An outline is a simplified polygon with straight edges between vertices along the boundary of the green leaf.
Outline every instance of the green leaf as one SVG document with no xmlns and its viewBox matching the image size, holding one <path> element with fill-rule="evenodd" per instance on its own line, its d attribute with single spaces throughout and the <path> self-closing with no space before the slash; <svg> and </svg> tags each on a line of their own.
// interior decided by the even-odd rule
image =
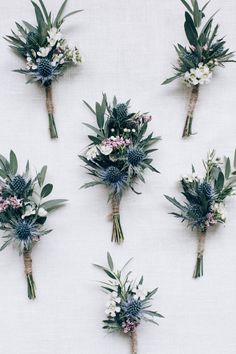
<svg viewBox="0 0 236 354">
<path fill-rule="evenodd" d="M 224 185 L 224 176 L 222 172 L 220 170 L 217 181 L 216 182 L 216 189 L 219 191 L 221 191 Z"/>
<path fill-rule="evenodd" d="M 196 48 L 198 44 L 198 34 L 193 21 L 189 13 L 185 12 L 185 18 L 186 20 L 184 25 L 187 38 L 188 38 L 190 44 L 195 46 Z"/>
<path fill-rule="evenodd" d="M 41 192 L 41 197 L 44 198 L 46 197 L 52 192 L 53 186 L 52 184 L 46 184 L 43 188 Z"/>
<path fill-rule="evenodd" d="M 0 168 L 0 177 L 3 177 L 1 178 L 6 179 L 7 178 L 7 174 L 2 170 Z"/>
<path fill-rule="evenodd" d="M 67 199 L 53 199 L 55 200 L 51 200 L 44 203 L 39 206 L 43 208 L 47 211 L 50 211 L 61 206 L 66 202 L 67 202 Z"/>
<path fill-rule="evenodd" d="M 32 26 L 31 24 L 26 21 L 22 21 L 26 27 L 29 31 L 36 32 L 37 31 L 36 27 Z"/>
<path fill-rule="evenodd" d="M 194 19 L 194 23 L 197 28 L 201 25 L 202 15 L 201 11 L 199 9 L 198 3 L 199 2 L 195 1 L 193 7 L 194 12 L 193 15 Z"/>
<path fill-rule="evenodd" d="M 235 149 L 234 158 L 234 167 L 236 170 L 236 151 Z"/>
<path fill-rule="evenodd" d="M 183 4 L 192 15 L 193 13 L 193 11 L 190 6 L 187 2 L 188 1 L 182 0 L 181 1 Z"/>
<path fill-rule="evenodd" d="M 94 182 L 89 182 L 84 184 L 84 185 L 81 186 L 81 189 L 84 188 L 86 189 L 92 187 L 96 185 L 99 185 L 103 183 L 98 181 L 92 181 Z"/>
<path fill-rule="evenodd" d="M 38 180 L 40 187 L 44 184 L 45 179 L 47 170 L 47 166 L 43 166 L 39 174 L 38 175 Z"/>
<path fill-rule="evenodd" d="M 97 135 L 103 138 L 105 138 L 104 135 L 100 130 L 93 126 L 87 123 L 83 123 L 83 124 L 92 130 L 97 133 Z"/>
<path fill-rule="evenodd" d="M 45 31 L 46 23 L 45 23 L 43 14 L 41 10 L 37 4 L 32 0 L 31 1 L 34 7 L 35 11 L 35 13 L 39 29 L 39 31 L 41 34 L 42 36 L 42 32 Z"/>
<path fill-rule="evenodd" d="M 203 12 L 211 1 L 212 0 L 210 0 L 203 6 L 202 11 Z"/>
<path fill-rule="evenodd" d="M 48 23 L 49 25 L 50 23 L 50 18 L 45 6 L 43 2 L 43 0 L 39 0 L 41 6 L 45 17 Z"/>
<path fill-rule="evenodd" d="M 102 108 L 98 102 L 96 102 L 96 113 L 97 123 L 99 128 L 102 129 L 104 125 L 104 114 L 102 110 Z"/>
<path fill-rule="evenodd" d="M 107 258 L 108 264 L 111 270 L 113 271 L 114 267 L 112 258 L 109 252 L 107 252 Z"/>
<path fill-rule="evenodd" d="M 18 165 L 17 158 L 15 154 L 11 149 L 10 154 L 10 169 L 12 174 L 15 175 L 17 171 L 18 167 Z"/>
<path fill-rule="evenodd" d="M 61 17 L 64 11 L 65 7 L 67 3 L 67 0 L 65 0 L 62 4 L 55 19 L 54 24 L 55 24 L 57 28 L 58 26 L 59 28 L 60 24 Z"/>
<path fill-rule="evenodd" d="M 95 116 L 96 114 L 96 112 L 94 110 L 87 102 L 83 100 L 83 101 L 85 104 L 90 110 Z"/>
<path fill-rule="evenodd" d="M 77 10 L 73 11 L 69 13 L 62 18 L 63 23 L 64 21 L 64 20 L 70 16 L 71 16 L 77 13 L 84 11 L 85 10 Z"/>
<path fill-rule="evenodd" d="M 5 249 L 11 242 L 11 239 L 10 239 L 5 242 L 4 243 L 1 247 L 0 250 L 1 251 Z"/>
<path fill-rule="evenodd" d="M 162 85 L 164 85 L 168 84 L 172 82 L 181 76 L 183 74 L 178 74 L 174 76 L 165 80 L 166 81 L 162 82 Z"/>
<path fill-rule="evenodd" d="M 228 157 L 226 160 L 225 171 L 225 175 L 226 179 L 228 179 L 230 175 L 231 171 L 231 167 L 230 160 Z"/>
</svg>

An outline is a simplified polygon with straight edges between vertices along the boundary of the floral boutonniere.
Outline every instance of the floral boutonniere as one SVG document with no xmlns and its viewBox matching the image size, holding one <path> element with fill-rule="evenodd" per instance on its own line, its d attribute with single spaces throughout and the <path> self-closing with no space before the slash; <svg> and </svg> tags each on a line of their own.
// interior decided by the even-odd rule
<svg viewBox="0 0 236 354">
<path fill-rule="evenodd" d="M 5 234 L 3 237 L 5 241 L 0 249 L 0 252 L 12 243 L 18 248 L 20 255 L 23 255 L 28 288 L 28 295 L 29 299 L 35 299 L 35 285 L 32 273 L 32 265 L 31 252 L 33 247 L 40 241 L 41 237 L 52 231 L 44 228 L 44 225 L 50 212 L 64 203 L 66 199 L 59 199 L 43 201 L 51 192 L 53 188 L 52 184 L 44 184 L 47 168 L 45 165 L 34 179 L 29 176 L 29 162 L 27 162 L 25 170 L 23 174 L 18 174 L 18 162 L 15 154 L 12 150 L 8 161 L 4 156 L 0 155 L 0 230 L 3 230 Z"/>
<path fill-rule="evenodd" d="M 170 202 L 180 210 L 177 214 L 176 212 L 170 213 L 186 222 L 188 226 L 199 231 L 200 235 L 199 240 L 196 265 L 193 276 L 195 278 L 203 276 L 203 260 L 204 248 L 207 231 L 209 228 L 218 224 L 223 224 L 227 221 L 224 212 L 224 205 L 227 198 L 233 195 L 236 184 L 236 153 L 235 151 L 234 166 L 234 170 L 231 169 L 231 163 L 229 157 L 222 160 L 215 155 L 215 151 L 212 151 L 208 156 L 207 160 L 203 162 L 205 174 L 202 180 L 196 175 L 194 167 L 192 167 L 192 175 L 182 178 L 181 181 L 182 193 L 187 201 L 183 204 L 179 203 L 176 199 L 165 196 Z"/>
<path fill-rule="evenodd" d="M 96 179 L 82 186 L 86 188 L 98 185 L 105 185 L 109 190 L 109 196 L 108 201 L 111 201 L 112 207 L 112 216 L 113 222 L 112 241 L 120 243 L 124 240 L 124 236 L 120 222 L 120 216 L 119 207 L 121 198 L 125 190 L 130 189 L 138 194 L 134 188 L 134 184 L 139 180 L 145 182 L 143 175 L 146 169 L 156 172 L 158 172 L 152 165 L 153 160 L 149 155 L 155 151 L 152 147 L 161 137 L 153 137 L 153 133 L 146 136 L 146 132 L 151 116 L 147 114 L 133 113 L 129 113 L 129 101 L 125 103 L 118 103 L 115 96 L 112 105 L 108 104 L 106 95 L 103 95 L 102 104 L 96 103 L 96 109 L 94 110 L 85 102 L 89 109 L 96 115 L 97 127 L 84 123 L 88 127 L 96 134 L 87 136 L 91 142 L 84 156 L 79 157 L 85 162 L 88 172 Z"/>
<path fill-rule="evenodd" d="M 172 77 L 163 82 L 163 84 L 168 84 L 180 77 L 186 85 L 191 88 L 191 94 L 187 116 L 183 132 L 183 138 L 192 135 L 192 124 L 194 111 L 198 98 L 200 85 L 208 84 L 212 78 L 215 67 L 224 67 L 224 64 L 228 62 L 236 62 L 231 58 L 234 56 L 234 52 L 230 52 L 225 46 L 226 43 L 224 38 L 218 38 L 218 34 L 219 24 L 213 26 L 213 19 L 216 13 L 211 16 L 202 27 L 202 20 L 206 18 L 205 13 L 206 8 L 210 1 L 209 1 L 201 8 L 200 8 L 197 0 L 193 0 L 189 3 L 185 0 L 181 0 L 187 10 L 185 13 L 185 21 L 184 26 L 186 35 L 190 45 L 186 48 L 178 43 L 175 47 L 178 57 L 178 65 L 174 67 L 176 74 Z"/>
<path fill-rule="evenodd" d="M 52 82 L 62 75 L 67 67 L 81 62 L 81 58 L 79 50 L 75 47 L 70 47 L 67 43 L 61 31 L 62 23 L 70 16 L 83 10 L 78 10 L 71 12 L 66 15 L 63 15 L 67 0 L 64 1 L 57 14 L 54 19 L 50 11 L 48 12 L 42 0 L 39 0 L 39 5 L 32 1 L 34 7 L 36 19 L 36 25 L 32 25 L 24 20 L 22 25 L 16 22 L 18 33 L 12 31 L 12 35 L 6 36 L 5 39 L 10 43 L 10 47 L 14 49 L 25 61 L 25 69 L 14 70 L 29 77 L 27 83 L 38 82 L 45 88 L 46 96 L 46 105 L 48 113 L 49 123 L 49 129 L 51 138 L 58 138 L 56 126 L 54 119 L 54 111 L 52 95 Z"/>
<path fill-rule="evenodd" d="M 103 328 L 111 332 L 117 331 L 125 334 L 131 337 L 132 354 L 138 354 L 137 345 L 137 327 L 141 324 L 142 320 L 151 322 L 158 325 L 155 319 L 159 317 L 164 318 L 156 311 L 150 310 L 151 305 L 153 298 L 157 291 L 157 288 L 151 291 L 146 290 L 143 285 L 143 275 L 138 282 L 130 279 L 131 272 L 124 274 L 124 270 L 130 261 L 130 259 L 121 270 L 115 270 L 114 267 L 111 255 L 107 253 L 108 266 L 104 267 L 97 265 L 96 266 L 103 270 L 109 278 L 106 282 L 102 282 L 102 289 L 109 295 L 109 299 L 107 303 L 105 312 L 106 316 L 106 320 L 103 321 Z"/>
</svg>

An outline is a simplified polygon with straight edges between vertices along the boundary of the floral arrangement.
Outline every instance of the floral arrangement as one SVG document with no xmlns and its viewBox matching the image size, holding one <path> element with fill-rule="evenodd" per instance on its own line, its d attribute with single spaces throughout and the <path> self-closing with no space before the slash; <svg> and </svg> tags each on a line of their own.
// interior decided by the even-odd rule
<svg viewBox="0 0 236 354">
<path fill-rule="evenodd" d="M 145 182 L 143 175 L 147 168 L 154 172 L 158 172 L 152 165 L 153 160 L 149 155 L 157 149 L 153 149 L 152 145 L 158 141 L 161 137 L 153 137 L 153 133 L 145 135 L 148 125 L 151 120 L 151 116 L 147 114 L 133 113 L 129 112 L 129 100 L 125 103 L 118 103 L 115 96 L 112 105 L 108 104 L 105 93 L 101 105 L 97 101 L 95 111 L 89 104 L 85 102 L 87 106 L 93 113 L 96 117 L 97 127 L 84 123 L 88 127 L 96 134 L 87 136 L 91 142 L 84 155 L 79 157 L 85 162 L 88 173 L 94 177 L 94 181 L 84 184 L 83 187 L 86 188 L 98 185 L 103 185 L 109 189 L 109 196 L 108 201 L 111 201 L 112 207 L 112 217 L 113 223 L 112 240 L 120 244 L 124 239 L 124 237 L 120 221 L 120 214 L 119 209 L 120 201 L 124 191 L 129 188 L 134 192 L 138 194 L 133 185 L 139 180 Z"/>
<path fill-rule="evenodd" d="M 213 20 L 216 13 L 211 16 L 202 27 L 202 21 L 205 17 L 205 10 L 210 2 L 209 0 L 202 8 L 200 8 L 197 0 L 191 0 L 190 4 L 185 0 L 181 0 L 187 10 L 185 13 L 185 22 L 184 26 L 186 35 L 189 42 L 189 46 L 185 47 L 179 44 L 175 46 L 178 57 L 178 65 L 174 67 L 176 74 L 172 77 L 163 82 L 163 84 L 168 84 L 180 77 L 186 85 L 191 88 L 191 94 L 187 116 L 183 132 L 183 138 L 192 135 L 192 124 L 194 111 L 198 100 L 200 86 L 209 83 L 213 77 L 214 69 L 217 67 L 224 67 L 224 63 L 235 61 L 230 59 L 234 56 L 234 52 L 230 52 L 225 46 L 226 43 L 224 38 L 218 38 L 218 33 L 219 25 L 213 26 Z"/>
<path fill-rule="evenodd" d="M 229 158 L 224 158 L 223 160 L 217 157 L 215 151 L 209 153 L 206 161 L 203 161 L 205 172 L 203 179 L 201 179 L 196 175 L 194 167 L 192 167 L 192 175 L 182 178 L 181 181 L 182 193 L 186 199 L 185 204 L 180 203 L 174 198 L 170 198 L 169 196 L 165 196 L 172 204 L 180 210 L 178 213 L 174 212 L 172 214 L 183 221 L 186 221 L 188 226 L 199 231 L 200 234 L 198 247 L 196 264 L 193 276 L 195 278 L 203 276 L 203 260 L 204 248 L 207 231 L 209 228 L 218 224 L 224 224 L 226 221 L 224 210 L 224 206 L 226 198 L 234 195 L 236 184 L 236 153 L 235 151 L 234 164 L 234 170 L 231 169 L 231 163 Z"/>
<path fill-rule="evenodd" d="M 53 184 L 44 184 L 47 168 L 45 165 L 34 179 L 29 176 L 29 162 L 27 162 L 25 170 L 23 174 L 18 174 L 18 162 L 15 154 L 12 150 L 8 161 L 4 156 L 0 155 L 0 230 L 4 231 L 5 235 L 3 237 L 5 241 L 0 249 L 1 251 L 11 244 L 15 245 L 19 251 L 19 255 L 23 255 L 28 289 L 28 295 L 29 299 L 35 299 L 35 285 L 32 273 L 32 263 L 31 252 L 33 248 L 41 239 L 41 237 L 52 231 L 44 228 L 49 212 L 62 205 L 67 200 L 63 199 L 56 199 L 43 202 L 44 199 L 52 192 Z"/>
<path fill-rule="evenodd" d="M 51 138 L 57 138 L 58 136 L 54 116 L 54 111 L 52 95 L 52 82 L 62 75 L 66 68 L 74 64 L 78 65 L 81 61 L 80 53 L 77 47 L 70 47 L 67 43 L 61 32 L 62 25 L 68 17 L 83 10 L 77 10 L 69 13 L 63 16 L 64 11 L 67 1 L 65 0 L 59 10 L 55 18 L 47 10 L 42 0 L 39 0 L 39 5 L 32 1 L 34 8 L 36 17 L 37 25 L 34 26 L 24 20 L 22 25 L 16 23 L 18 33 L 12 31 L 12 35 L 5 36 L 5 39 L 10 43 L 10 47 L 14 49 L 25 61 L 25 69 L 14 70 L 19 73 L 24 74 L 28 77 L 27 83 L 39 82 L 45 88 L 46 94 L 46 104 L 48 113 L 49 125 L 49 129 Z"/>
<path fill-rule="evenodd" d="M 155 319 L 158 317 L 164 318 L 158 312 L 150 310 L 151 304 L 153 297 L 157 291 L 157 288 L 151 291 L 147 291 L 143 286 L 143 275 L 138 282 L 130 279 L 131 272 L 123 274 L 125 268 L 131 260 L 129 260 L 121 270 L 114 270 L 113 260 L 111 256 L 108 252 L 107 255 L 108 267 L 104 267 L 97 265 L 96 266 L 103 270 L 109 278 L 107 282 L 102 282 L 102 288 L 109 296 L 105 312 L 107 318 L 103 321 L 104 325 L 103 328 L 111 332 L 117 331 L 130 336 L 132 347 L 132 354 L 137 354 L 137 327 L 141 324 L 142 320 L 154 323 L 154 324 L 158 325 Z"/>
</svg>

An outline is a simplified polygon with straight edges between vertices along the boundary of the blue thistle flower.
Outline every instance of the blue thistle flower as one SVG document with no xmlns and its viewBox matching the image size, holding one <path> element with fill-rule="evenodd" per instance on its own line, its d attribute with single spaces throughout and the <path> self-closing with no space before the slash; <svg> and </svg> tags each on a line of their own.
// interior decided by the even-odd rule
<svg viewBox="0 0 236 354">
<path fill-rule="evenodd" d="M 19 175 L 16 175 L 9 184 L 11 191 L 18 195 L 22 195 L 24 192 L 27 185 L 27 181 L 26 180 L 23 176 Z"/>
<path fill-rule="evenodd" d="M 122 189 L 126 188 L 127 176 L 125 173 L 115 166 L 110 166 L 105 169 L 98 172 L 98 175 L 106 185 L 108 185 L 112 187 L 116 193 L 120 193 Z"/>
<path fill-rule="evenodd" d="M 199 186 L 198 189 L 199 191 L 207 200 L 212 201 L 213 201 L 214 197 L 214 190 L 211 185 L 207 181 L 203 181 Z"/>
<path fill-rule="evenodd" d="M 135 147 L 132 147 L 128 149 L 127 154 L 128 163 L 133 166 L 137 166 L 141 163 L 145 156 L 143 149 Z"/>
<path fill-rule="evenodd" d="M 19 239 L 19 240 L 24 241 L 31 239 L 31 233 L 32 227 L 28 222 L 24 221 L 19 221 L 17 225 L 16 226 L 16 234 Z"/>
<path fill-rule="evenodd" d="M 136 321 L 140 320 L 142 316 L 142 311 L 143 305 L 141 301 L 139 300 L 133 299 L 132 297 L 126 301 L 123 305 L 122 308 L 124 312 L 124 316 L 127 318 L 129 318 Z"/>
<path fill-rule="evenodd" d="M 57 67 L 53 66 L 50 60 L 46 58 L 43 58 L 38 60 L 38 65 L 37 69 L 35 73 L 36 80 L 38 80 L 42 82 L 44 84 L 53 80 L 59 73 L 59 72 L 57 69 Z"/>
<path fill-rule="evenodd" d="M 118 121 L 122 121 L 126 119 L 128 114 L 128 108 L 127 104 L 121 103 L 122 104 L 117 104 L 117 106 L 113 108 L 113 113 L 115 117 Z"/>
</svg>

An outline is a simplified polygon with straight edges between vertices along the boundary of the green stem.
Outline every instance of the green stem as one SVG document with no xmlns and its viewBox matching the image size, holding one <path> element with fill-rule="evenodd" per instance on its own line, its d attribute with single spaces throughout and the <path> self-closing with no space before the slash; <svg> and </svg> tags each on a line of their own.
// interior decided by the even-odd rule
<svg viewBox="0 0 236 354">
<path fill-rule="evenodd" d="M 57 138 L 58 138 L 58 135 L 56 127 L 54 118 L 53 114 L 49 113 L 48 114 L 49 122 L 49 126 L 50 136 L 52 139 Z"/>
<path fill-rule="evenodd" d="M 35 285 L 34 281 L 33 276 L 32 274 L 28 274 L 27 276 L 26 274 L 27 281 L 28 297 L 30 300 L 34 300 L 36 298 Z"/>
</svg>

